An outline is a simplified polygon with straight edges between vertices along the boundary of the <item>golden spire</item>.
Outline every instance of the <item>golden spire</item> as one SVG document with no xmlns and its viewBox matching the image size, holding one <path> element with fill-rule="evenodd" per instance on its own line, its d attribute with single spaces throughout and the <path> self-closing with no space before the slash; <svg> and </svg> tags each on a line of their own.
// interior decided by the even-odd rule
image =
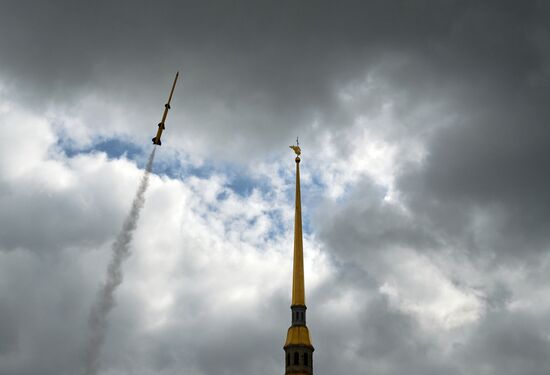
<svg viewBox="0 0 550 375">
<path fill-rule="evenodd" d="M 313 354 L 314 350 L 306 323 L 306 315 L 304 273 L 302 228 L 301 205 L 300 178 L 300 171 L 299 167 L 301 150 L 297 138 L 296 143 L 297 144 L 289 147 L 296 153 L 296 186 L 295 209 L 294 242 L 293 269 L 292 298 L 291 311 L 292 323 L 287 332 L 287 336 L 284 347 L 285 355 L 285 375 L 313 375 Z"/>
<path fill-rule="evenodd" d="M 300 176 L 299 164 L 301 151 L 297 141 L 297 146 L 290 146 L 297 155 L 295 159 L 296 165 L 296 184 L 295 207 L 294 243 L 293 274 L 292 297 L 292 305 L 296 305 L 305 306 L 305 295 L 304 276 L 303 253 L 302 225 L 301 210 Z"/>
</svg>

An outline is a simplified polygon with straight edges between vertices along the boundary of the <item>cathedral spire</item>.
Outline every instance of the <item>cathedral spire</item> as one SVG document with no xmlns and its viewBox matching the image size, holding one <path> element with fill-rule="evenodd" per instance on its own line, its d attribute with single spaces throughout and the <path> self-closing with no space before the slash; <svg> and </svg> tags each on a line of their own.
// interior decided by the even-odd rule
<svg viewBox="0 0 550 375">
<path fill-rule="evenodd" d="M 287 338 L 284 347 L 286 359 L 285 375 L 312 375 L 313 364 L 312 355 L 314 350 L 309 335 L 309 331 L 306 324 L 305 286 L 304 281 L 303 247 L 302 232 L 301 203 L 300 180 L 300 167 L 299 169 L 301 150 L 297 140 L 297 144 L 289 147 L 296 153 L 296 186 L 295 209 L 294 241 L 293 272 L 291 313 L 292 319 L 292 324 L 287 333 Z"/>
<path fill-rule="evenodd" d="M 304 276 L 303 253 L 302 223 L 301 212 L 300 171 L 299 167 L 300 159 L 300 151 L 299 146 L 294 146 L 297 154 L 295 161 L 296 161 L 296 181 L 295 204 L 294 242 L 293 273 L 292 296 L 292 305 L 301 305 L 305 306 L 305 293 Z"/>
</svg>

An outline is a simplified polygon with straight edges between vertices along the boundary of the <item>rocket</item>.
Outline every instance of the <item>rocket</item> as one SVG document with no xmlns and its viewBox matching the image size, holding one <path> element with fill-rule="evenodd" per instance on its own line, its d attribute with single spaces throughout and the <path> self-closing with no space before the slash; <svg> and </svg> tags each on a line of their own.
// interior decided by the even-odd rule
<svg viewBox="0 0 550 375">
<path fill-rule="evenodd" d="M 169 95 L 168 101 L 165 105 L 165 107 L 163 115 L 161 121 L 158 125 L 158 128 L 156 136 L 152 139 L 153 144 L 161 146 L 161 137 L 162 133 L 165 128 L 165 122 L 168 112 L 171 107 L 170 108 L 170 103 L 173 95 L 176 84 L 176 82 L 179 76 L 179 72 L 177 72 Z"/>
</svg>

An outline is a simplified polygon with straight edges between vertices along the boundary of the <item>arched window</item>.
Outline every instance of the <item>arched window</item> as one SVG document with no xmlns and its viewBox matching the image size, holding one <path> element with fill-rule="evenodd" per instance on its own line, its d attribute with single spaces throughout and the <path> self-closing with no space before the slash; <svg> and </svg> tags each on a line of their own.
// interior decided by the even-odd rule
<svg viewBox="0 0 550 375">
<path fill-rule="evenodd" d="M 305 366 L 309 366 L 308 355 L 309 354 L 305 353 L 303 355 L 303 362 Z"/>
<path fill-rule="evenodd" d="M 299 354 L 300 353 L 296 352 L 294 354 L 294 360 L 293 364 L 295 365 L 298 365 L 299 363 Z"/>
<path fill-rule="evenodd" d="M 286 356 L 286 366 L 290 366 L 290 353 L 287 353 Z"/>
</svg>

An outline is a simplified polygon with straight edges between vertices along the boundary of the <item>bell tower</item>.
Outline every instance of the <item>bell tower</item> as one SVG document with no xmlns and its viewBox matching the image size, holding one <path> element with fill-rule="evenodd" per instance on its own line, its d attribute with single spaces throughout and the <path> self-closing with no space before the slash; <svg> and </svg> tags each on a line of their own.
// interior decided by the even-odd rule
<svg viewBox="0 0 550 375">
<path fill-rule="evenodd" d="M 299 168 L 301 151 L 297 140 L 297 144 L 289 147 L 296 153 L 296 185 L 295 208 L 294 241 L 293 272 L 291 314 L 291 327 L 288 329 L 286 341 L 284 346 L 285 356 L 285 375 L 313 375 L 313 353 L 314 349 L 311 343 L 308 329 L 306 325 L 306 313 L 305 294 L 304 273 L 303 250 L 301 209 L 300 178 L 300 170 Z"/>
</svg>

